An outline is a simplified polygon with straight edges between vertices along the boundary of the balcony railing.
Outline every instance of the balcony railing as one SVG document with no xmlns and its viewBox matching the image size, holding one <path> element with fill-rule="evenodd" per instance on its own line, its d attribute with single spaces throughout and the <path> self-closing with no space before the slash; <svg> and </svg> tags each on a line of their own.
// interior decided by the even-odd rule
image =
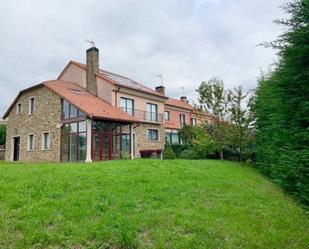
<svg viewBox="0 0 309 249">
<path fill-rule="evenodd" d="M 149 112 L 141 110 L 134 109 L 122 107 L 120 107 L 121 110 L 128 113 L 128 114 L 133 116 L 142 121 L 158 123 L 163 123 L 163 114 L 153 112 Z"/>
</svg>

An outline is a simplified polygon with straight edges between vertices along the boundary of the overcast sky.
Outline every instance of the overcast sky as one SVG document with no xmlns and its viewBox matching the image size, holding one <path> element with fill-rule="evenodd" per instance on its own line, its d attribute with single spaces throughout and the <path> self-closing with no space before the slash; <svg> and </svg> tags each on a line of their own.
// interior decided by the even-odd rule
<svg viewBox="0 0 309 249">
<path fill-rule="evenodd" d="M 286 1 L 278 0 L 131 0 L 86 0 L 39 1 L 27 0 L 0 0 L 0 117 L 20 90 L 49 79 L 55 79 L 70 59 L 85 62 L 85 51 L 89 45 L 84 40 L 93 38 L 100 51 L 100 67 L 126 76 L 152 87 L 160 84 L 160 79 L 155 76 L 161 72 L 168 95 L 177 98 L 182 94 L 181 86 L 191 101 L 196 97 L 195 90 L 202 81 L 216 76 L 224 80 L 226 87 L 230 88 L 242 84 L 247 90 L 256 87 L 260 70 L 266 70 L 275 61 L 275 51 L 257 46 L 260 42 L 273 40 L 282 32 L 282 28 L 273 23 L 273 19 L 283 17 L 283 12 L 279 7 Z"/>
</svg>

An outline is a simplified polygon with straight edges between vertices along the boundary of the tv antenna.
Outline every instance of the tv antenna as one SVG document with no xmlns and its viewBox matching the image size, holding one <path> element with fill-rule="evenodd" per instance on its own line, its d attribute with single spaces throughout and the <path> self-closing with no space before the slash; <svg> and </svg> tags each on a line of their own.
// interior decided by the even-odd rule
<svg viewBox="0 0 309 249">
<path fill-rule="evenodd" d="M 185 90 L 184 92 L 185 88 L 184 87 L 180 87 L 180 88 L 182 91 L 182 96 L 186 95 L 185 94 Z"/>
<path fill-rule="evenodd" d="M 89 41 L 87 38 L 86 42 L 92 47 L 95 47 L 95 43 L 92 37 Z"/>
<path fill-rule="evenodd" d="M 161 81 L 161 85 L 163 85 L 163 77 L 161 73 L 155 76 L 158 77 L 159 77 Z"/>
</svg>

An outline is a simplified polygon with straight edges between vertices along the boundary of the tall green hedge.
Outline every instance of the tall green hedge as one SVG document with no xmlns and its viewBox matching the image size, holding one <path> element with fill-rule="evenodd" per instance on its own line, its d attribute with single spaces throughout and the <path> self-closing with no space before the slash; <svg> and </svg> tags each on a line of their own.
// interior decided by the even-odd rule
<svg viewBox="0 0 309 249">
<path fill-rule="evenodd" d="M 1 145 L 5 144 L 6 136 L 6 126 L 2 124 L 0 124 L 0 145 Z"/>
<path fill-rule="evenodd" d="M 305 205 L 309 205 L 309 91 L 309 0 L 298 1 L 285 5 L 285 10 L 291 15 L 289 19 L 277 22 L 287 26 L 287 30 L 277 41 L 267 44 L 273 47 L 279 49 L 279 61 L 275 70 L 269 74 L 260 79 L 257 91 L 256 110 L 257 121 L 256 124 L 256 146 L 257 166 L 266 174 L 272 178 L 286 190 L 299 198 Z"/>
</svg>

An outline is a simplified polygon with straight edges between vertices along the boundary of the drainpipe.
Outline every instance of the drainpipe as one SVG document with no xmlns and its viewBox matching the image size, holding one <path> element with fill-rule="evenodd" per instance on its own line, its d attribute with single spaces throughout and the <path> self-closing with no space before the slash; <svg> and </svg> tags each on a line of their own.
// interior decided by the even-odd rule
<svg viewBox="0 0 309 249">
<path fill-rule="evenodd" d="M 117 105 L 118 103 L 117 104 L 118 100 L 117 102 L 118 97 L 117 93 L 119 92 L 121 87 L 119 85 L 118 88 L 115 92 L 115 106 L 118 107 Z"/>
</svg>

